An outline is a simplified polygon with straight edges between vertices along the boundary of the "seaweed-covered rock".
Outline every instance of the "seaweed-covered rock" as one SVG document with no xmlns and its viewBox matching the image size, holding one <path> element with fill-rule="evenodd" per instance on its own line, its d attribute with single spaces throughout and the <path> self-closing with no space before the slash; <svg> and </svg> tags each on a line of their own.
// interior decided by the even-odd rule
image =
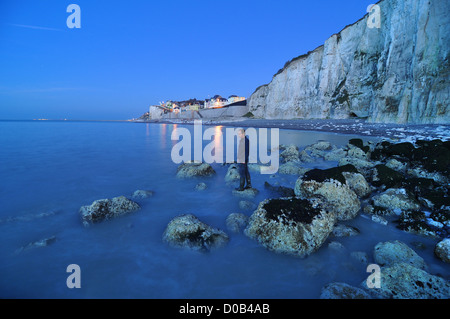
<svg viewBox="0 0 450 319">
<path fill-rule="evenodd" d="M 349 164 L 341 166 L 334 167 L 327 169 L 314 169 L 310 170 L 303 175 L 303 180 L 308 181 L 313 180 L 319 182 L 329 181 L 333 179 L 338 181 L 345 185 L 346 180 L 342 173 L 345 172 L 349 172 L 358 173 L 357 169 L 353 165 Z"/>
<path fill-rule="evenodd" d="M 345 283 L 337 282 L 332 283 L 328 284 L 322 288 L 321 292 L 320 299 L 371 299 L 370 295 L 366 291 L 361 288 L 355 287 Z"/>
<path fill-rule="evenodd" d="M 297 146 L 292 144 L 292 145 L 285 146 L 283 150 L 280 154 L 280 158 L 281 162 L 287 163 L 288 162 L 298 162 L 299 160 L 300 154 L 299 150 Z"/>
<path fill-rule="evenodd" d="M 199 251 L 210 251 L 210 250 L 222 247 L 228 243 L 229 238 L 227 234 L 221 230 L 212 227 L 202 222 L 195 216 L 191 214 L 186 214 L 175 217 L 171 220 L 167 226 L 163 234 L 163 241 L 174 247 L 189 249 Z"/>
<path fill-rule="evenodd" d="M 374 249 L 374 259 L 377 264 L 381 266 L 389 266 L 399 262 L 407 263 L 417 268 L 423 269 L 427 269 L 427 266 L 423 258 L 419 256 L 416 252 L 401 241 L 395 240 L 396 241 L 381 242 L 376 245 Z"/>
<path fill-rule="evenodd" d="M 364 144 L 363 140 L 358 138 L 354 138 L 349 140 L 349 144 L 357 147 L 363 151 L 364 153 L 368 153 L 370 149 L 371 148 L 367 145 L 364 145 Z"/>
<path fill-rule="evenodd" d="M 366 197 L 371 194 L 371 190 L 372 191 L 370 186 L 362 174 L 358 173 L 350 172 L 342 172 L 343 177 L 344 176 L 346 183 L 349 187 L 352 190 L 356 193 L 358 197 L 362 198 Z"/>
<path fill-rule="evenodd" d="M 402 182 L 405 177 L 400 173 L 390 168 L 383 164 L 379 164 L 374 167 L 372 177 L 372 184 L 377 187 L 393 188 L 401 186 Z"/>
<path fill-rule="evenodd" d="M 136 203 L 130 200 L 124 196 L 121 196 L 110 199 L 102 199 L 94 201 L 91 205 L 83 206 L 79 210 L 84 226 L 88 226 L 90 224 L 106 220 L 120 216 L 139 210 L 140 206 Z"/>
<path fill-rule="evenodd" d="M 362 286 L 367 289 L 370 294 L 376 298 L 387 299 L 450 299 L 450 282 L 441 277 L 430 274 L 424 270 L 415 267 L 407 263 L 396 263 L 388 267 L 381 267 L 380 278 L 381 283 L 380 288 L 376 288 L 368 289 L 366 281 L 362 282 Z"/>
<path fill-rule="evenodd" d="M 189 162 L 187 162 L 180 165 L 177 170 L 176 176 L 179 178 L 186 178 L 197 177 L 210 176 L 215 174 L 215 172 L 211 165 L 207 163 Z"/>
<path fill-rule="evenodd" d="M 329 208 L 334 211 L 339 221 L 340 220 L 348 220 L 356 217 L 361 207 L 361 204 L 355 192 L 349 188 L 349 186 L 345 183 L 345 179 L 342 174 L 336 175 L 344 178 L 344 184 L 334 178 L 328 179 L 318 169 L 318 174 L 310 175 L 306 177 L 308 179 L 300 178 L 296 181 L 294 192 L 295 191 L 296 196 L 307 198 L 319 197 L 324 199 Z"/>
<path fill-rule="evenodd" d="M 320 200 L 314 199 L 303 199 L 295 198 L 288 198 L 268 199 L 261 202 L 258 206 L 257 210 L 251 215 L 248 225 L 244 231 L 247 236 L 253 239 L 271 251 L 300 257 L 304 257 L 318 250 L 325 241 L 333 229 L 336 219 L 336 215 L 322 208 Z"/>
<path fill-rule="evenodd" d="M 450 238 L 447 238 L 443 240 L 436 244 L 434 252 L 436 256 L 440 258 L 443 261 L 447 263 L 450 263 Z"/>
<path fill-rule="evenodd" d="M 282 186 L 274 186 L 269 183 L 266 181 L 264 185 L 266 189 L 267 189 L 272 193 L 278 196 L 279 197 L 290 197 L 295 196 L 294 189 L 288 187 Z"/>
<path fill-rule="evenodd" d="M 421 235 L 433 237 L 437 237 L 445 236 L 445 233 L 443 233 L 443 229 L 441 229 L 429 223 L 427 216 L 424 211 L 405 211 L 400 214 L 399 218 L 395 221 L 397 228 L 411 233 Z"/>
</svg>

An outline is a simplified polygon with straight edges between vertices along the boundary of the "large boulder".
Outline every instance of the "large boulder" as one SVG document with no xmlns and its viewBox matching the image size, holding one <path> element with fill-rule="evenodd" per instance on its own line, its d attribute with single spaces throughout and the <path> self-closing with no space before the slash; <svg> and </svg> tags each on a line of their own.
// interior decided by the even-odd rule
<svg viewBox="0 0 450 319">
<path fill-rule="evenodd" d="M 210 176 L 215 174 L 215 171 L 210 164 L 206 163 L 192 162 L 187 162 L 180 165 L 177 170 L 176 176 L 179 178 L 184 178 L 199 177 Z"/>
<path fill-rule="evenodd" d="M 439 276 L 432 275 L 424 270 L 415 267 L 408 263 L 399 262 L 387 267 L 382 267 L 380 273 L 380 288 L 368 288 L 367 281 L 362 282 L 362 286 L 367 289 L 370 294 L 376 298 L 385 299 L 450 299 L 450 282 Z"/>
<path fill-rule="evenodd" d="M 381 242 L 376 245 L 374 249 L 374 258 L 375 262 L 381 266 L 389 266 L 399 262 L 407 263 L 417 268 L 424 269 L 428 268 L 423 258 L 418 255 L 414 250 L 409 247 L 404 243 L 397 240 L 395 241 Z"/>
<path fill-rule="evenodd" d="M 307 198 L 318 197 L 325 199 L 326 203 L 335 213 L 339 221 L 340 220 L 348 220 L 354 218 L 360 210 L 361 206 L 360 200 L 354 191 L 350 189 L 346 182 L 346 178 L 341 174 L 346 171 L 354 172 L 356 169 L 350 165 L 323 170 L 318 169 L 314 169 L 305 173 L 305 175 L 297 180 L 294 191 L 296 196 Z"/>
<path fill-rule="evenodd" d="M 253 239 L 271 251 L 300 257 L 304 257 L 318 250 L 325 241 L 333 229 L 336 219 L 335 214 L 321 207 L 321 201 L 314 199 L 303 199 L 295 198 L 288 198 L 268 199 L 261 202 L 255 212 L 252 214 L 244 231 L 247 236 Z"/>
<path fill-rule="evenodd" d="M 184 214 L 186 215 L 181 215 L 174 218 L 170 221 L 163 234 L 163 241 L 174 247 L 189 249 L 197 251 L 209 251 L 226 245 L 229 239 L 228 235 L 221 230 L 212 227 L 202 222 L 195 216 L 191 214 Z"/>
<path fill-rule="evenodd" d="M 120 216 L 139 210 L 140 206 L 136 203 L 130 200 L 124 196 L 121 196 L 110 199 L 102 199 L 94 201 L 91 205 L 82 206 L 79 211 L 84 227 L 94 223 L 106 220 Z"/>
</svg>

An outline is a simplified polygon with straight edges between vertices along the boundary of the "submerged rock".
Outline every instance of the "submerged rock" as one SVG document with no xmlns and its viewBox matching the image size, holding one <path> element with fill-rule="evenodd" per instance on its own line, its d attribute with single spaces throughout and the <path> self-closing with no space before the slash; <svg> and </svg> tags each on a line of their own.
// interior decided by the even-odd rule
<svg viewBox="0 0 450 319">
<path fill-rule="evenodd" d="M 240 179 L 240 175 L 239 170 L 237 164 L 231 164 L 229 167 L 225 176 L 225 180 L 227 183 L 232 182 L 233 182 Z"/>
<path fill-rule="evenodd" d="M 46 238 L 33 242 L 30 243 L 16 250 L 15 254 L 31 249 L 41 247 L 45 247 L 56 242 L 56 236 L 52 236 L 47 238 Z"/>
<path fill-rule="evenodd" d="M 262 201 L 255 212 L 250 217 L 248 225 L 244 231 L 245 235 L 253 239 L 271 251 L 300 257 L 304 257 L 318 250 L 325 241 L 333 229 L 336 218 L 335 214 L 326 210 L 321 207 L 321 202 L 317 200 L 299 199 L 301 198 L 288 198 L 270 199 Z"/>
<path fill-rule="evenodd" d="M 215 171 L 210 164 L 206 163 L 191 162 L 187 162 L 180 165 L 177 170 L 176 176 L 179 178 L 184 178 L 201 177 L 214 175 L 216 173 Z"/>
<path fill-rule="evenodd" d="M 153 191 L 147 190 L 137 190 L 133 193 L 132 198 L 135 199 L 145 199 L 153 196 Z"/>
<path fill-rule="evenodd" d="M 128 199 L 124 196 L 121 196 L 110 199 L 102 199 L 94 201 L 91 205 L 83 206 L 79 209 L 84 226 L 88 226 L 90 224 L 106 220 L 117 217 L 139 210 L 140 206 L 136 203 Z"/>
<path fill-rule="evenodd" d="M 226 218 L 226 222 L 227 228 L 231 231 L 235 233 L 239 233 L 247 226 L 249 217 L 241 213 L 232 213 Z"/>
<path fill-rule="evenodd" d="M 337 282 L 332 283 L 328 284 L 322 288 L 321 292 L 320 299 L 371 299 L 370 295 L 365 291 L 361 288 L 356 287 L 349 285 L 345 283 Z"/>
<path fill-rule="evenodd" d="M 247 188 L 242 191 L 241 191 L 234 189 L 232 190 L 232 194 L 239 197 L 248 198 L 253 198 L 257 196 L 259 192 L 257 189 L 253 188 Z"/>
<path fill-rule="evenodd" d="M 228 243 L 229 238 L 227 234 L 221 230 L 212 227 L 202 222 L 195 216 L 191 214 L 185 214 L 174 218 L 170 221 L 163 234 L 163 241 L 174 247 L 189 249 L 199 251 L 210 251 L 210 250 L 222 247 Z"/>
<path fill-rule="evenodd" d="M 207 189 L 207 185 L 205 183 L 201 182 L 202 183 L 198 183 L 195 187 L 195 190 L 199 191 L 203 191 L 203 190 Z"/>
</svg>

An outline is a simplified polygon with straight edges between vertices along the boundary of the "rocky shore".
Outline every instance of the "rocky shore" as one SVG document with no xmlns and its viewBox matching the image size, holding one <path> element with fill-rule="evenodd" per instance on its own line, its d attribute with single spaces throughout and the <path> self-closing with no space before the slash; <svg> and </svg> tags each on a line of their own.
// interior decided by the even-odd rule
<svg viewBox="0 0 450 319">
<path fill-rule="evenodd" d="M 339 148 L 326 141 L 319 142 L 300 150 L 294 145 L 280 145 L 281 164 L 279 174 L 299 175 L 294 189 L 284 186 L 265 183 L 265 188 L 271 191 L 274 197 L 261 201 L 256 207 L 252 200 L 259 191 L 251 188 L 245 192 L 232 191 L 239 201 L 239 206 L 245 213 L 232 213 L 225 219 L 230 236 L 223 231 L 205 225 L 193 216 L 175 217 L 164 233 L 164 240 L 175 246 L 198 250 L 208 250 L 226 245 L 232 233 L 241 233 L 274 253 L 290 255 L 299 258 L 304 258 L 319 250 L 330 236 L 352 236 L 357 240 L 359 231 L 340 223 L 353 219 L 360 214 L 366 214 L 375 222 L 386 225 L 390 223 L 407 232 L 435 238 L 438 242 L 434 254 L 444 263 L 449 263 L 450 211 L 449 190 L 450 142 L 438 140 L 395 143 L 384 141 L 377 143 L 365 143 L 360 139 L 351 139 L 345 147 Z M 411 247 L 400 241 L 390 242 L 380 242 L 374 249 L 374 259 L 381 268 L 382 289 L 369 289 L 365 280 L 359 288 L 343 283 L 331 283 L 323 288 L 321 298 L 450 298 L 450 282 L 427 272 L 427 266 Z M 178 168 L 189 173 L 181 178 L 194 178 L 216 174 L 209 164 L 190 163 Z M 327 169 L 307 169 L 303 164 L 319 159 L 337 162 L 337 166 Z M 239 178 L 236 167 L 231 163 L 224 178 L 224 183 L 231 183 Z M 368 259 L 354 251 L 355 258 Z M 339 250 L 340 243 L 329 244 Z M 253 164 L 253 171 L 258 172 L 258 164 Z M 173 223 L 177 225 L 177 232 L 172 231 Z M 186 217 L 188 222 L 180 223 Z"/>
<path fill-rule="evenodd" d="M 433 238 L 437 243 L 434 250 L 436 258 L 443 264 L 450 264 L 450 202 L 449 198 L 450 142 L 437 139 L 395 143 L 391 141 L 365 142 L 361 139 L 350 139 L 347 145 L 338 147 L 327 141 L 321 141 L 301 149 L 294 145 L 279 145 L 280 169 L 275 175 L 290 175 L 296 178 L 295 187 L 264 182 L 264 187 L 272 196 L 258 203 L 253 201 L 260 191 L 254 187 L 241 192 L 234 190 L 234 184 L 240 178 L 235 164 L 222 164 L 228 167 L 222 181 L 239 204 L 240 212 L 231 212 L 226 218 L 227 229 L 223 230 L 207 224 L 191 213 L 181 212 L 170 221 L 162 235 L 162 241 L 175 248 L 204 252 L 211 252 L 225 247 L 233 236 L 242 234 L 273 253 L 287 255 L 293 258 L 306 258 L 321 249 L 330 238 L 347 236 L 358 240 L 359 230 L 343 224 L 362 214 L 381 225 L 393 225 L 402 231 Z M 321 298 L 450 298 L 450 282 L 444 278 L 429 273 L 426 262 L 408 245 L 399 240 L 378 243 L 373 249 L 373 258 L 380 271 L 381 288 L 368 287 L 369 278 L 361 278 L 361 285 L 357 287 L 341 282 L 332 282 L 322 288 Z M 130 200 L 124 196 L 94 201 L 91 205 L 80 207 L 81 222 L 86 226 L 140 210 L 138 202 L 152 196 L 153 191 L 135 191 Z M 174 174 L 180 181 L 199 178 L 199 182 L 193 191 L 208 191 L 207 180 L 218 174 L 209 163 L 182 163 Z M 323 169 L 306 167 L 305 163 L 312 163 L 319 160 L 335 163 L 334 167 Z M 370 259 L 361 252 L 355 251 L 350 254 L 365 263 Z M 327 247 L 338 252 L 342 250 L 341 243 L 333 241 Z M 260 164 L 250 164 L 253 173 L 260 171 Z"/>
</svg>

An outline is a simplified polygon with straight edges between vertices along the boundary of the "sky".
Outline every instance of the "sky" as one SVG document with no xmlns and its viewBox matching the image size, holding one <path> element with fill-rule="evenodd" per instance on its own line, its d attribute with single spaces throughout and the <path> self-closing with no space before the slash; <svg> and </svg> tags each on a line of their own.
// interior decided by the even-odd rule
<svg viewBox="0 0 450 319">
<path fill-rule="evenodd" d="M 0 0 L 0 119 L 33 119 L 40 118 L 55 119 L 124 120 L 136 118 L 148 111 L 148 107 L 169 100 L 206 99 L 217 94 L 227 98 L 232 94 L 249 98 L 258 86 L 269 83 L 274 75 L 287 61 L 313 50 L 324 43 L 327 38 L 363 17 L 369 5 L 378 1 L 372 0 L 316 0 L 312 1 L 294 0 L 166 0 L 162 1 L 134 0 L 121 1 L 111 0 Z M 79 20 L 72 20 L 74 11 L 66 9 L 71 3 L 79 6 Z M 68 28 L 67 19 L 71 22 L 80 21 L 80 28 Z"/>
</svg>

